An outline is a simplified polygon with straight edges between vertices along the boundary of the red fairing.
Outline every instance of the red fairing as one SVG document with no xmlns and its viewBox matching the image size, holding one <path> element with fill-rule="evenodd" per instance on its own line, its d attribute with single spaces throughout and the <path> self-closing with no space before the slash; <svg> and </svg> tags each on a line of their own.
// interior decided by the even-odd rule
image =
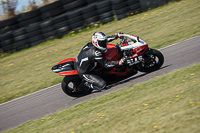
<svg viewBox="0 0 200 133">
<path fill-rule="evenodd" d="M 130 35 L 136 37 L 138 36 Z"/>
<path fill-rule="evenodd" d="M 73 71 L 60 72 L 58 74 L 62 76 L 73 75 L 78 75 L 77 70 L 73 70 Z"/>
<path fill-rule="evenodd" d="M 139 56 L 143 54 L 148 48 L 148 44 L 145 45 L 141 46 L 140 46 L 133 49 L 133 52 L 137 54 Z"/>
<path fill-rule="evenodd" d="M 103 53 L 102 54 L 104 59 L 108 60 L 109 61 L 116 61 L 119 55 L 119 53 L 117 53 L 117 47 L 116 49 L 115 44 L 108 44 L 107 47 L 107 52 Z"/>
<path fill-rule="evenodd" d="M 108 72 L 111 74 L 118 75 L 125 76 L 126 74 L 132 70 L 132 68 L 130 69 L 126 69 L 125 72 L 116 72 L 116 70 L 118 69 L 114 68 Z"/>
<path fill-rule="evenodd" d="M 77 70 L 73 70 L 71 71 L 59 72 L 58 74 L 62 76 L 74 75 L 78 75 Z M 76 60 L 76 58 L 67 58 L 69 59 L 65 59 L 59 62 L 58 64 L 61 64 L 67 62 L 71 62 L 71 61 L 75 62 Z"/>
<path fill-rule="evenodd" d="M 76 59 L 77 58 L 67 58 L 69 59 L 65 59 L 59 62 L 58 64 L 64 63 L 67 62 L 74 61 L 75 63 Z"/>
</svg>

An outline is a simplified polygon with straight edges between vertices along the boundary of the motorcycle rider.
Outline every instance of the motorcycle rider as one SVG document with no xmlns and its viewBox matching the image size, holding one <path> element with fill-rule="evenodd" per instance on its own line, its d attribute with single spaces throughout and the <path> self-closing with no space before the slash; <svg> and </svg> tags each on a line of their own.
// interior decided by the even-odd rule
<svg viewBox="0 0 200 133">
<path fill-rule="evenodd" d="M 94 74 L 93 74 L 92 70 L 100 64 L 102 66 L 106 68 L 116 67 L 117 66 L 121 65 L 125 62 L 126 58 L 122 58 L 121 60 L 117 61 L 107 61 L 107 60 L 103 58 L 102 53 L 107 51 L 107 46 L 108 42 L 110 42 L 116 39 L 120 38 L 122 37 L 118 35 L 120 34 L 124 34 L 121 32 L 112 36 L 108 36 L 108 37 L 102 32 L 95 32 L 92 37 L 92 41 L 88 43 L 83 47 L 78 56 L 76 59 L 75 66 L 78 73 L 83 82 L 82 83 L 78 88 L 82 88 L 80 87 L 84 85 L 83 84 L 88 87 L 95 90 L 101 90 L 105 89 L 106 85 L 106 82 L 100 77 Z"/>
</svg>

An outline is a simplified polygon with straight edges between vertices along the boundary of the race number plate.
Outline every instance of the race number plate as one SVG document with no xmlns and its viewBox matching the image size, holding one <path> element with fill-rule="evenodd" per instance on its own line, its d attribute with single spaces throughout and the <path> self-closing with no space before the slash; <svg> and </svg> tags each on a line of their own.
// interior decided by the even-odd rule
<svg viewBox="0 0 200 133">
<path fill-rule="evenodd" d="M 139 63 L 142 59 L 142 56 L 137 56 L 139 57 L 132 58 L 127 60 L 127 64 L 129 64 L 129 66 Z"/>
</svg>

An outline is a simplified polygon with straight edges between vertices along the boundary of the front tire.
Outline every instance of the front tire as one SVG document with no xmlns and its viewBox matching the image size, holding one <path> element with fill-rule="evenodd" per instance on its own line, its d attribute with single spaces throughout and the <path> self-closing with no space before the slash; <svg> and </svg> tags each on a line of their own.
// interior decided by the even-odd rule
<svg viewBox="0 0 200 133">
<path fill-rule="evenodd" d="M 143 57 L 143 61 L 137 65 L 137 69 L 142 72 L 151 72 L 157 70 L 162 66 L 164 62 L 164 58 L 163 54 L 159 51 L 154 49 L 151 49 L 150 51 L 146 53 Z"/>
<path fill-rule="evenodd" d="M 80 84 L 82 81 L 82 79 L 77 75 L 73 76 L 65 76 L 63 80 L 62 81 L 61 85 L 62 89 L 64 92 L 66 94 L 73 97 L 79 97 L 84 96 L 90 94 L 93 90 L 89 88 L 85 87 L 84 89 L 80 90 L 77 89 L 77 88 Z"/>
</svg>

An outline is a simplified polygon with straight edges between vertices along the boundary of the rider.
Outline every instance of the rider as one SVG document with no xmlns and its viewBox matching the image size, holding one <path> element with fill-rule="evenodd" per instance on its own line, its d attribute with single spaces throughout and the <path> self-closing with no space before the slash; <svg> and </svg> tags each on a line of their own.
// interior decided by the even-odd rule
<svg viewBox="0 0 200 133">
<path fill-rule="evenodd" d="M 112 36 L 108 36 L 108 37 L 102 32 L 95 32 L 92 37 L 92 42 L 87 43 L 82 49 L 76 59 L 75 65 L 78 73 L 80 77 L 84 82 L 85 80 L 85 85 L 90 88 L 96 90 L 100 90 L 105 89 L 106 85 L 106 83 L 102 78 L 98 76 L 93 74 L 92 71 L 95 67 L 99 64 L 104 67 L 107 68 L 115 67 L 121 65 L 125 62 L 126 59 L 124 58 L 118 61 L 107 61 L 107 60 L 103 58 L 102 53 L 106 52 L 107 50 L 107 46 L 108 42 L 115 40 L 113 39 L 121 38 L 119 35 L 119 33 Z M 124 34 L 122 33 L 120 32 L 120 34 Z M 81 88 L 80 85 L 79 88 Z"/>
</svg>

